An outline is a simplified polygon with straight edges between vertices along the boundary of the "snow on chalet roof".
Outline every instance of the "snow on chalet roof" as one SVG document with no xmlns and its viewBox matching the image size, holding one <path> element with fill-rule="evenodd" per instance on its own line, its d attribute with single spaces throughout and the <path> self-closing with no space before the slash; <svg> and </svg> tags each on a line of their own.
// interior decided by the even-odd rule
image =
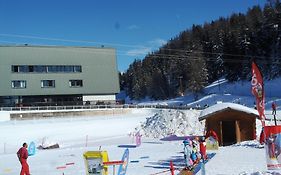
<svg viewBox="0 0 281 175">
<path fill-rule="evenodd" d="M 206 119 L 209 116 L 214 113 L 228 109 L 231 109 L 244 112 L 246 113 L 253 114 L 258 116 L 259 115 L 257 110 L 238 104 L 232 103 L 218 103 L 220 104 L 216 104 L 207 108 L 202 111 L 201 112 L 199 117 L 199 121 Z"/>
</svg>

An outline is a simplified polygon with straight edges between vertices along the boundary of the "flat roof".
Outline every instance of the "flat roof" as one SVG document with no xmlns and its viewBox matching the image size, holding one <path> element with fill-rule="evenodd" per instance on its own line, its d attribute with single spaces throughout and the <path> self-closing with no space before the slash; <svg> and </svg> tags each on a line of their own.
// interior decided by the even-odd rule
<svg viewBox="0 0 281 175">
<path fill-rule="evenodd" d="M 37 47 L 41 48 L 39 47 L 43 48 L 41 47 L 46 48 L 84 48 L 99 49 L 116 49 L 112 47 L 108 47 L 104 45 L 100 45 L 100 47 L 98 46 L 70 46 L 54 45 L 36 45 L 22 44 L 20 45 L 0 45 L 0 47 Z"/>
</svg>

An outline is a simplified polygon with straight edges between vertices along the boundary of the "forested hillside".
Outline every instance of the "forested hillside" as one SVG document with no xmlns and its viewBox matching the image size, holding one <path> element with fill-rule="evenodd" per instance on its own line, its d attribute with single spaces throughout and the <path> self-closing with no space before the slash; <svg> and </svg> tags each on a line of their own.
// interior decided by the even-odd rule
<svg viewBox="0 0 281 175">
<path fill-rule="evenodd" d="M 251 78 L 251 61 L 255 59 L 263 74 L 265 79 L 273 79 L 281 75 L 281 4 L 278 0 L 270 1 L 263 7 L 255 6 L 248 10 L 246 14 L 233 14 L 228 17 L 222 17 L 215 21 L 207 22 L 203 25 L 194 25 L 171 39 L 163 46 L 156 51 L 147 55 L 143 60 L 135 60 L 124 74 L 120 74 L 121 88 L 125 89 L 128 95 L 134 99 L 141 99 L 147 97 L 155 99 L 165 99 L 175 97 L 187 92 L 202 93 L 202 89 L 211 82 L 223 77 L 230 81 L 247 80 Z"/>
</svg>

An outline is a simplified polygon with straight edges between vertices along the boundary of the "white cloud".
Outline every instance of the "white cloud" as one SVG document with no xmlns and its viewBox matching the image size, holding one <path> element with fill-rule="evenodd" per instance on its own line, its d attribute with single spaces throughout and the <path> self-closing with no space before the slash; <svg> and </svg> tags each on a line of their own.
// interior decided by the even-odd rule
<svg viewBox="0 0 281 175">
<path fill-rule="evenodd" d="M 155 39 L 151 41 L 149 41 L 149 45 L 150 44 L 154 47 L 159 47 L 167 43 L 167 41 L 163 39 L 158 38 L 156 39 Z"/>
<path fill-rule="evenodd" d="M 168 42 L 163 39 L 158 38 L 147 42 L 145 43 L 148 43 L 144 45 L 147 45 L 139 48 L 138 48 L 127 51 L 126 55 L 131 56 L 142 56 L 146 55 L 151 52 L 153 52 L 151 51 L 157 49 Z"/>
<path fill-rule="evenodd" d="M 139 26 L 138 26 L 134 24 L 129 26 L 128 27 L 129 30 L 134 30 L 139 29 Z"/>
<path fill-rule="evenodd" d="M 129 56 L 141 56 L 145 55 L 150 52 L 151 52 L 151 48 L 145 47 L 146 48 L 133 49 L 128 51 L 127 54 Z"/>
</svg>

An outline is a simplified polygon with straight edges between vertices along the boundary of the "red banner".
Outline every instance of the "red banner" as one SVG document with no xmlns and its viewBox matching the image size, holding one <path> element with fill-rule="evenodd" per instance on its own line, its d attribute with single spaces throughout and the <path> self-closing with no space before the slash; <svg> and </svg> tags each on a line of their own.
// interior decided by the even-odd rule
<svg viewBox="0 0 281 175">
<path fill-rule="evenodd" d="M 259 115 L 263 125 L 264 127 L 264 121 L 265 117 L 264 112 L 265 106 L 264 108 L 265 98 L 264 91 L 263 80 L 262 76 L 255 62 L 252 62 L 252 78 L 251 82 L 252 88 L 252 93 L 256 98 L 256 106 L 259 113 Z"/>
</svg>

